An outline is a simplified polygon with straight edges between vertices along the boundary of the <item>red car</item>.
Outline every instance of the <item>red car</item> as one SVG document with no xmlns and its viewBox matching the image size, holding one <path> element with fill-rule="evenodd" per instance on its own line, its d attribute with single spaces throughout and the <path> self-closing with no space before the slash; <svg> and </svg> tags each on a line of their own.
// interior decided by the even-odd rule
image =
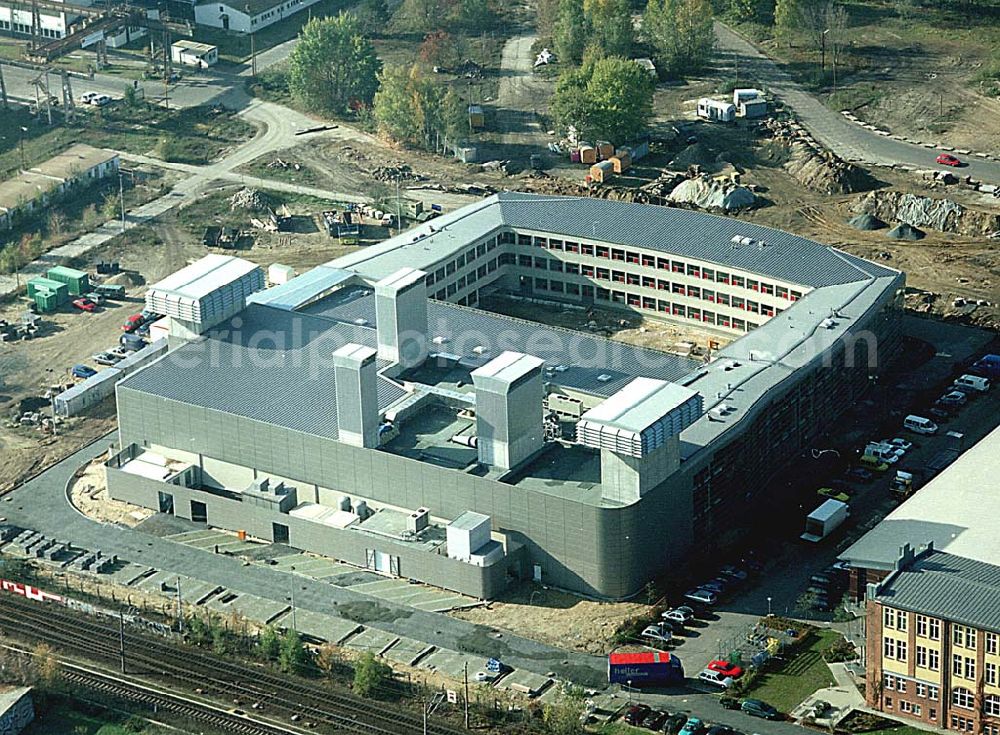
<svg viewBox="0 0 1000 735">
<path fill-rule="evenodd" d="M 88 312 L 93 312 L 97 309 L 97 304 L 88 298 L 79 298 L 72 301 L 72 305 L 78 309 Z"/>
<path fill-rule="evenodd" d="M 144 324 L 145 320 L 142 314 L 133 314 L 126 319 L 121 328 L 124 332 L 129 333 L 135 332 L 140 327 Z"/>
<path fill-rule="evenodd" d="M 743 672 L 741 667 L 730 663 L 724 660 L 712 660 L 707 666 L 708 669 L 719 672 L 725 676 L 735 679 L 741 676 Z"/>
<path fill-rule="evenodd" d="M 937 156 L 936 161 L 939 164 L 955 167 L 958 167 L 962 165 L 961 160 L 951 154 L 943 153 Z"/>
</svg>

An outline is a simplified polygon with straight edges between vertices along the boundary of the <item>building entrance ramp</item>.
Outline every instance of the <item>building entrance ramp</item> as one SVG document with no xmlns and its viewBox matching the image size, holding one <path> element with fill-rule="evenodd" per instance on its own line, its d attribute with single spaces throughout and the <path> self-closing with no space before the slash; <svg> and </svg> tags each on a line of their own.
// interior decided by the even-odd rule
<svg viewBox="0 0 1000 735">
<path fill-rule="evenodd" d="M 350 589 L 399 604 L 408 605 L 422 610 L 436 612 L 445 612 L 453 609 L 477 605 L 481 602 L 472 597 L 418 583 L 413 583 L 405 579 L 388 578 L 351 585 Z"/>
<path fill-rule="evenodd" d="M 328 642 L 337 645 L 341 645 L 343 641 L 361 631 L 363 627 L 358 623 L 334 616 L 296 608 L 295 615 L 295 628 L 303 635 L 315 640 Z M 273 623 L 277 627 L 290 629 L 292 625 L 292 616 L 290 610 L 275 619 Z"/>
<path fill-rule="evenodd" d="M 229 592 L 217 595 L 204 604 L 208 609 L 225 614 L 234 613 L 251 620 L 264 624 L 269 624 L 289 609 L 289 605 L 282 601 L 280 602 L 250 594 Z"/>
<path fill-rule="evenodd" d="M 151 575 L 138 580 L 134 586 L 145 591 L 177 598 L 179 586 L 180 597 L 182 601 L 192 604 L 200 604 L 218 589 L 218 585 L 184 575 L 180 575 L 160 570 Z"/>
<path fill-rule="evenodd" d="M 404 637 L 400 637 L 395 644 L 385 651 L 383 655 L 387 660 L 409 666 L 413 666 L 422 658 L 426 655 L 435 650 L 435 646 L 410 638 Z"/>
<path fill-rule="evenodd" d="M 381 656 L 390 647 L 399 641 L 400 637 L 392 633 L 372 628 L 364 628 L 359 632 L 342 643 L 346 648 L 363 653 L 371 653 L 377 656 Z"/>
</svg>

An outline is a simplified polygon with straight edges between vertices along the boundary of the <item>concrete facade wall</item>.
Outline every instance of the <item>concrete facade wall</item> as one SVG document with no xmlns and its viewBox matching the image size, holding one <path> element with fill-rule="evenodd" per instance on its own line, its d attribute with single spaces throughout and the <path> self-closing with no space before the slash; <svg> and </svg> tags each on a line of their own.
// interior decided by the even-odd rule
<svg viewBox="0 0 1000 735">
<path fill-rule="evenodd" d="M 375 550 L 399 558 L 399 576 L 419 579 L 433 585 L 467 594 L 480 599 L 494 599 L 507 585 L 508 568 L 518 575 L 522 554 L 516 549 L 502 561 L 487 567 L 479 567 L 451 559 L 443 553 L 428 552 L 409 545 L 347 529 L 340 529 L 281 513 L 275 513 L 260 505 L 241 501 L 235 493 L 214 492 L 165 483 L 135 475 L 116 468 L 116 459 L 111 459 L 107 467 L 108 490 L 113 498 L 145 507 L 157 508 L 160 504 L 160 493 L 169 493 L 172 498 L 174 513 L 177 517 L 192 520 L 192 501 L 204 503 L 208 525 L 231 530 L 244 530 L 253 537 L 274 541 L 275 523 L 287 527 L 289 545 L 293 547 L 332 557 L 360 567 L 367 567 L 368 550 Z M 127 457 L 130 451 L 127 447 L 121 454 Z"/>
</svg>

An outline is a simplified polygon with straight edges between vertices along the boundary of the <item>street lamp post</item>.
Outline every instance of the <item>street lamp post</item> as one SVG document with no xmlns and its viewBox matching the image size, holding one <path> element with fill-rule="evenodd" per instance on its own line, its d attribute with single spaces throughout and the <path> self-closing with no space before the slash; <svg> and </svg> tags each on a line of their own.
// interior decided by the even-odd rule
<svg viewBox="0 0 1000 735">
<path fill-rule="evenodd" d="M 821 73 L 825 73 L 826 40 L 828 34 L 831 29 L 825 29 L 821 35 Z"/>
<path fill-rule="evenodd" d="M 632 681 L 630 678 L 627 682 L 628 689 L 629 695 L 629 706 L 631 706 L 632 702 Z"/>
<path fill-rule="evenodd" d="M 765 599 L 767 599 L 767 615 L 770 616 L 772 615 L 772 598 L 773 597 L 769 596 Z"/>
</svg>

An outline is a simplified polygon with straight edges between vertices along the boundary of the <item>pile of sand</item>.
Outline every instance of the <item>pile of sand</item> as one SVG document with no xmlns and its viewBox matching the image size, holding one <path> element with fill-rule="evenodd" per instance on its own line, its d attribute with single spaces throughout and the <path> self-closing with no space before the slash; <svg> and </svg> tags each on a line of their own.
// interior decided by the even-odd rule
<svg viewBox="0 0 1000 735">
<path fill-rule="evenodd" d="M 862 213 L 850 219 L 847 223 L 853 228 L 864 231 L 871 231 L 881 229 L 886 227 L 886 223 L 871 214 L 866 213 Z"/>
</svg>

